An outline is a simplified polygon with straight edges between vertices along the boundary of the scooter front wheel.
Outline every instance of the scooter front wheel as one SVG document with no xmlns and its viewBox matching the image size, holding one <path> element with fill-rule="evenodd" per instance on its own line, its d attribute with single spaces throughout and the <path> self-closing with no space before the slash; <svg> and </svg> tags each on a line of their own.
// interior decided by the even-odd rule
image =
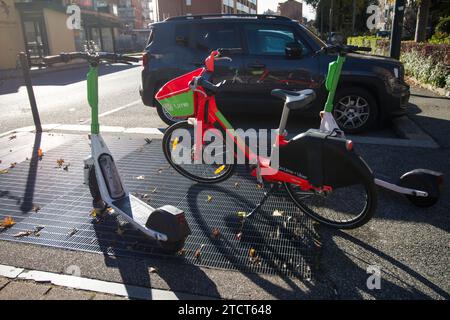
<svg viewBox="0 0 450 320">
<path fill-rule="evenodd" d="M 162 142 L 163 152 L 170 165 L 179 173 L 191 180 L 202 183 L 216 183 L 221 182 L 229 178 L 234 172 L 235 164 L 226 164 L 227 156 L 227 152 L 232 152 L 232 150 L 227 150 L 225 142 L 220 146 L 210 143 L 205 143 L 200 151 L 201 159 L 201 163 L 194 162 L 195 147 L 194 127 L 186 121 L 181 121 L 170 126 L 165 132 Z M 204 161 L 209 159 L 211 161 Z"/>
<path fill-rule="evenodd" d="M 361 180 L 360 183 L 334 189 L 328 193 L 319 193 L 312 191 L 303 191 L 299 186 L 287 183 L 285 185 L 287 191 L 293 201 L 302 211 L 315 220 L 328 226 L 339 229 L 353 229 L 362 226 L 370 220 L 374 213 L 376 207 L 377 197 L 375 186 L 373 182 Z"/>
</svg>

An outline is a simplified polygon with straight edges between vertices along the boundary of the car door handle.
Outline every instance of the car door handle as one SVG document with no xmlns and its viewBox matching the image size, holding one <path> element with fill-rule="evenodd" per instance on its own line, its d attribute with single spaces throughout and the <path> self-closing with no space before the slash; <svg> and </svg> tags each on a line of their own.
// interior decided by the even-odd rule
<svg viewBox="0 0 450 320">
<path fill-rule="evenodd" d="M 250 63 L 252 64 L 248 64 L 249 69 L 250 68 L 257 69 L 265 69 L 266 65 L 265 67 L 265 64 L 257 63 Z"/>
</svg>

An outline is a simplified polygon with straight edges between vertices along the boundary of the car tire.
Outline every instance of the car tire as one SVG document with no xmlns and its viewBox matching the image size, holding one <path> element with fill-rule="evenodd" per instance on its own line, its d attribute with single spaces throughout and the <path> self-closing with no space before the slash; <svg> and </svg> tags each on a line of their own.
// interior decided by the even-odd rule
<svg viewBox="0 0 450 320">
<path fill-rule="evenodd" d="M 378 118 L 379 110 L 378 104 L 372 94 L 360 87 L 348 87 L 337 91 L 335 99 L 335 103 L 333 111 L 334 117 L 340 128 L 346 133 L 358 133 L 366 131 L 374 127 Z"/>
</svg>

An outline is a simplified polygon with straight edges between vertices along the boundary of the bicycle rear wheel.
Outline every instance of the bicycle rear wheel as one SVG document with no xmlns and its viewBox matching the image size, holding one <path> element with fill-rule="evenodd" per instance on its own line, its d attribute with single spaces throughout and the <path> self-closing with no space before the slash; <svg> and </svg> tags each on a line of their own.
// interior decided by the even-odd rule
<svg viewBox="0 0 450 320">
<path fill-rule="evenodd" d="M 359 183 L 337 188 L 326 194 L 321 194 L 311 191 L 303 191 L 299 186 L 287 183 L 285 183 L 286 190 L 295 204 L 303 211 L 312 218 L 319 222 L 332 227 L 340 229 L 353 229 L 362 226 L 370 220 L 374 213 L 376 208 L 377 198 L 376 189 L 373 181 L 366 179 L 362 179 Z"/>
<path fill-rule="evenodd" d="M 210 143 L 206 143 L 202 147 L 201 153 L 202 157 L 201 163 L 194 163 L 195 144 L 194 131 L 194 127 L 186 121 L 181 121 L 170 126 L 164 134 L 162 143 L 164 155 L 171 166 L 178 172 L 184 176 L 194 181 L 204 183 L 217 183 L 228 179 L 234 172 L 235 164 L 226 164 L 227 153 L 233 150 L 227 150 L 224 142 L 221 147 L 214 146 Z M 207 153 L 210 158 L 218 159 L 215 161 L 206 163 L 204 155 Z"/>
</svg>

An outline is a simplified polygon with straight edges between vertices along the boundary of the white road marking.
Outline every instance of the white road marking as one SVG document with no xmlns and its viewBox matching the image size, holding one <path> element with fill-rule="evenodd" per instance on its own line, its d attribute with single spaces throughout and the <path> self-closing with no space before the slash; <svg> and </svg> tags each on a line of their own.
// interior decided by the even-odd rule
<svg viewBox="0 0 450 320">
<path fill-rule="evenodd" d="M 117 108 L 111 110 L 103 113 L 99 114 L 99 118 L 109 115 L 127 108 L 132 106 L 136 105 L 141 102 L 141 100 L 137 100 L 132 102 Z M 90 123 L 90 119 L 88 120 L 86 120 L 79 123 L 82 124 Z"/>
</svg>

